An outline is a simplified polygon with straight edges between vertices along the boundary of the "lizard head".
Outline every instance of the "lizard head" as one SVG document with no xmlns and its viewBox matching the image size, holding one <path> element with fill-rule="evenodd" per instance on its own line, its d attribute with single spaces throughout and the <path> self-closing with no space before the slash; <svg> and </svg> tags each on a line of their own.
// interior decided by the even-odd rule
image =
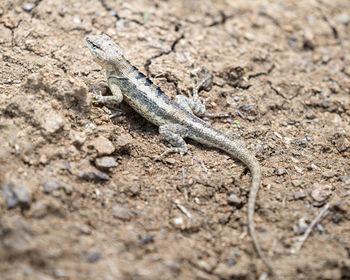
<svg viewBox="0 0 350 280">
<path fill-rule="evenodd" d="M 96 62 L 97 62 L 102 66 L 106 66 L 106 64 L 114 63 L 118 61 L 123 59 L 123 54 L 121 49 L 114 43 L 110 37 L 104 34 L 102 35 L 91 35 L 86 37 L 85 39 L 88 47 Z"/>
</svg>

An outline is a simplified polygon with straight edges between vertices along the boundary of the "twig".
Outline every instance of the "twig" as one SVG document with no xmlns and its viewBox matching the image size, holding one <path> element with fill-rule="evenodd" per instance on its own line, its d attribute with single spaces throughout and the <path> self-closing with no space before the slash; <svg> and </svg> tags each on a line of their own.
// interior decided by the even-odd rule
<svg viewBox="0 0 350 280">
<path fill-rule="evenodd" d="M 110 120 L 111 119 L 117 117 L 119 117 L 123 115 L 123 112 L 118 111 L 114 113 L 109 115 Z"/>
<path fill-rule="evenodd" d="M 195 158 L 195 160 L 197 160 L 200 164 L 206 174 L 208 174 L 208 170 L 205 165 L 205 164 L 201 159 Z"/>
<path fill-rule="evenodd" d="M 299 240 L 296 245 L 296 251 L 299 251 L 310 234 L 314 226 L 315 226 L 325 213 L 329 207 L 330 206 L 329 203 L 325 205 L 325 206 L 320 212 L 317 216 L 311 223 L 307 229 L 304 234 Z"/>
<path fill-rule="evenodd" d="M 182 205 L 180 203 L 178 200 L 176 200 L 174 201 L 176 205 L 186 216 L 192 220 L 194 220 L 194 218 L 188 210 Z"/>
<path fill-rule="evenodd" d="M 212 119 L 217 118 L 230 118 L 231 116 L 231 115 L 227 113 L 223 113 L 219 114 L 221 113 L 213 114 L 208 113 L 201 115 L 201 117 L 206 118 Z"/>
<path fill-rule="evenodd" d="M 184 196 L 186 201 L 188 201 L 188 193 L 186 185 L 186 179 L 185 170 L 183 166 L 182 169 L 182 180 L 184 188 Z"/>
</svg>

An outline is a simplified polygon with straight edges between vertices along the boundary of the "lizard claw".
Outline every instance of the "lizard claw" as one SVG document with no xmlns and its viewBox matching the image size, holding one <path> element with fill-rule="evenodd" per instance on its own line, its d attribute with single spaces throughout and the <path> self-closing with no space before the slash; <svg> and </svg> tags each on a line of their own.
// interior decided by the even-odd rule
<svg viewBox="0 0 350 280">
<path fill-rule="evenodd" d="M 180 153 L 181 156 L 183 156 L 188 153 L 191 153 L 186 149 L 188 148 L 176 147 L 171 147 L 173 148 L 169 148 L 163 152 L 163 153 L 158 156 L 153 156 L 153 158 L 155 161 L 159 161 L 161 160 L 169 154 L 172 153 Z"/>
</svg>

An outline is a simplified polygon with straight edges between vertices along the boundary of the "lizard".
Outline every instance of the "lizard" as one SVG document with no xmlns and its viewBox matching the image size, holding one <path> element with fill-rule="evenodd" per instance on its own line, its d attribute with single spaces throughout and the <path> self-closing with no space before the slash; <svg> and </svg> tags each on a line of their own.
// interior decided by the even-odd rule
<svg viewBox="0 0 350 280">
<path fill-rule="evenodd" d="M 224 133 L 216 129 L 198 117 L 204 113 L 205 109 L 205 105 L 199 100 L 198 93 L 200 86 L 194 87 L 192 98 L 186 97 L 178 94 L 175 101 L 167 95 L 159 88 L 155 86 L 150 80 L 126 59 L 121 48 L 107 35 L 103 34 L 101 35 L 90 35 L 85 38 L 87 46 L 91 53 L 95 61 L 105 69 L 109 88 L 112 92 L 112 96 L 94 95 L 95 99 L 100 102 L 105 103 L 113 102 L 119 105 L 123 100 L 128 104 L 143 117 L 159 127 L 159 132 L 173 147 L 164 152 L 162 155 L 172 152 L 187 153 L 187 146 L 184 138 L 189 138 L 207 146 L 217 148 L 229 154 L 244 163 L 250 169 L 252 180 L 248 200 L 247 212 L 249 232 L 252 238 L 254 246 L 259 256 L 268 268 L 270 274 L 273 274 L 272 266 L 262 250 L 260 246 L 255 232 L 254 215 L 254 210 L 262 175 L 259 162 L 253 154 L 236 140 Z M 206 81 L 204 80 L 200 85 L 204 85 Z"/>
</svg>

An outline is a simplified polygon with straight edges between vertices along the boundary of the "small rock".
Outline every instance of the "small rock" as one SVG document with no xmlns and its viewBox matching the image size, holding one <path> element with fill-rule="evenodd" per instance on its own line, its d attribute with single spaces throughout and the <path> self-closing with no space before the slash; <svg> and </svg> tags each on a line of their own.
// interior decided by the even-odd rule
<svg viewBox="0 0 350 280">
<path fill-rule="evenodd" d="M 295 196 L 290 193 L 289 192 L 286 196 L 287 201 L 292 201 L 296 198 L 293 197 Z"/>
<path fill-rule="evenodd" d="M 57 198 L 61 196 L 61 192 L 58 190 L 53 190 L 52 192 L 52 196 Z"/>
<path fill-rule="evenodd" d="M 228 199 L 228 203 L 235 206 L 238 206 L 242 204 L 242 200 L 236 195 L 234 194 L 230 194 L 229 198 Z"/>
<path fill-rule="evenodd" d="M 118 166 L 118 164 L 113 157 L 103 157 L 99 158 L 96 158 L 95 161 L 96 167 L 103 170 Z"/>
<path fill-rule="evenodd" d="M 73 191 L 73 187 L 70 185 L 63 185 L 62 187 L 65 193 L 65 194 L 70 195 Z"/>
<path fill-rule="evenodd" d="M 13 208 L 19 205 L 21 209 L 27 209 L 30 207 L 31 199 L 30 194 L 26 186 L 12 183 L 5 183 L 3 189 L 3 194 L 7 202 L 7 209 L 9 209 Z"/>
<path fill-rule="evenodd" d="M 59 186 L 60 185 L 56 182 L 52 182 L 48 181 L 50 182 L 46 182 L 44 186 L 44 192 L 48 194 L 55 190 L 58 190 Z"/>
<path fill-rule="evenodd" d="M 284 168 L 278 168 L 277 171 L 277 175 L 281 176 L 282 175 L 286 174 L 286 169 Z"/>
<path fill-rule="evenodd" d="M 323 173 L 322 176 L 327 179 L 329 179 L 335 177 L 336 177 L 336 176 L 338 172 L 333 170 L 332 171 L 326 172 Z"/>
<path fill-rule="evenodd" d="M 32 213 L 32 217 L 36 219 L 41 219 L 45 217 L 48 213 L 47 206 L 43 203 L 40 201 L 36 202 L 31 208 Z"/>
<path fill-rule="evenodd" d="M 24 11 L 29 12 L 33 10 L 34 6 L 32 3 L 26 3 L 25 5 L 24 3 L 23 9 Z"/>
<path fill-rule="evenodd" d="M 254 116 L 247 116 L 246 118 L 248 121 L 252 121 L 251 122 L 256 120 L 256 117 Z"/>
<path fill-rule="evenodd" d="M 91 233 L 90 227 L 88 225 L 82 224 L 83 225 L 79 225 L 75 228 L 77 229 L 79 233 L 86 235 L 90 235 Z"/>
<path fill-rule="evenodd" d="M 117 137 L 116 145 L 118 148 L 119 149 L 128 149 L 130 147 L 133 140 L 132 136 L 129 134 L 123 134 Z"/>
<path fill-rule="evenodd" d="M 278 192 L 275 196 L 275 199 L 279 201 L 283 201 L 281 200 L 283 199 L 281 194 L 279 193 Z"/>
<path fill-rule="evenodd" d="M 323 202 L 328 199 L 332 192 L 331 191 L 332 187 L 329 185 L 322 185 L 318 183 L 315 183 L 312 187 L 311 196 L 314 200 L 315 201 L 320 203 Z"/>
<path fill-rule="evenodd" d="M 292 180 L 292 182 L 291 182 L 293 186 L 294 187 L 298 187 L 302 185 L 303 181 L 301 180 Z"/>
<path fill-rule="evenodd" d="M 297 235 L 303 234 L 306 230 L 308 227 L 308 226 L 304 218 L 300 218 L 298 222 L 298 226 L 293 226 L 294 230 L 294 233 Z"/>
<path fill-rule="evenodd" d="M 106 181 L 110 179 L 108 175 L 105 173 L 92 166 L 88 160 L 82 160 L 82 161 L 72 169 L 73 173 L 81 179 L 88 181 L 100 182 L 101 181 Z"/>
<path fill-rule="evenodd" d="M 64 121 L 61 116 L 60 116 L 57 114 L 49 114 L 45 116 L 43 120 L 42 127 L 48 134 L 53 134 L 61 130 L 64 126 Z"/>
<path fill-rule="evenodd" d="M 154 240 L 153 236 L 149 235 L 148 236 L 142 237 L 140 239 L 141 243 L 144 244 L 148 244 L 153 242 Z"/>
<path fill-rule="evenodd" d="M 106 138 L 103 136 L 99 136 L 93 140 L 92 144 L 95 148 L 96 149 L 99 156 L 112 154 L 115 150 L 115 148 L 111 141 Z"/>
<path fill-rule="evenodd" d="M 132 215 L 131 211 L 127 208 L 124 207 L 120 205 L 117 205 L 112 208 L 112 215 L 113 217 L 124 221 L 128 221 L 131 220 L 132 216 Z"/>
<path fill-rule="evenodd" d="M 348 14 L 344 12 L 339 14 L 338 14 L 335 19 L 336 23 L 339 24 L 343 24 L 345 25 L 349 24 L 350 18 Z"/>
<path fill-rule="evenodd" d="M 237 262 L 236 259 L 232 258 L 229 258 L 226 262 L 227 266 L 232 267 L 230 266 L 234 266 Z"/>
<path fill-rule="evenodd" d="M 118 16 L 117 12 L 114 10 L 109 10 L 109 12 L 110 16 L 114 17 Z"/>
<path fill-rule="evenodd" d="M 294 195 L 295 199 L 297 200 L 298 199 L 302 199 L 306 197 L 305 193 L 303 191 L 298 191 L 300 192 L 296 192 Z"/>
<path fill-rule="evenodd" d="M 124 22 L 123 22 L 119 20 L 120 21 L 117 21 L 115 25 L 118 31 L 120 31 L 124 29 L 125 29 L 125 25 Z"/>
<path fill-rule="evenodd" d="M 130 186 L 126 186 L 124 191 L 130 196 L 137 196 L 140 192 L 141 188 L 139 184 L 134 184 Z"/>
<path fill-rule="evenodd" d="M 35 245 L 33 241 L 33 232 L 30 223 L 26 222 L 21 216 L 17 215 L 12 216 L 6 215 L 1 216 L 1 245 L 2 255 L 7 252 L 9 254 L 13 256 L 17 256 L 26 254 L 31 252 L 31 250 L 35 250 Z"/>
<path fill-rule="evenodd" d="M 340 180 L 347 185 L 348 184 L 350 184 L 350 176 L 346 175 L 342 176 L 340 176 Z"/>
<path fill-rule="evenodd" d="M 297 172 L 301 174 L 303 174 L 303 169 L 300 167 L 296 165 L 294 165 L 294 167 L 296 171 Z"/>
<path fill-rule="evenodd" d="M 102 257 L 100 253 L 98 252 L 92 252 L 94 253 L 90 253 L 86 256 L 86 260 L 91 263 L 99 261 Z"/>
<path fill-rule="evenodd" d="M 174 218 L 174 224 L 177 225 L 182 225 L 183 223 L 183 218 L 181 217 L 176 217 L 178 218 Z"/>
<path fill-rule="evenodd" d="M 168 158 L 164 159 L 165 162 L 171 165 L 174 165 L 176 162 L 177 161 L 173 158 Z"/>
<path fill-rule="evenodd" d="M 244 36 L 246 40 L 250 41 L 254 41 L 256 37 L 255 36 L 254 34 L 250 32 L 246 32 Z"/>
<path fill-rule="evenodd" d="M 79 147 L 83 145 L 86 140 L 86 134 L 83 132 L 71 131 L 70 134 L 70 136 L 72 140 L 73 145 L 76 145 L 74 146 Z"/>
<path fill-rule="evenodd" d="M 80 172 L 79 171 L 78 177 L 87 181 L 92 181 L 97 182 L 102 181 L 106 181 L 110 179 L 108 175 L 105 173 L 91 166 L 89 168 Z"/>
<path fill-rule="evenodd" d="M 350 142 L 347 138 L 346 136 L 342 135 L 332 141 L 335 147 L 338 151 L 338 152 L 342 153 L 349 149 L 350 149 Z"/>
</svg>

